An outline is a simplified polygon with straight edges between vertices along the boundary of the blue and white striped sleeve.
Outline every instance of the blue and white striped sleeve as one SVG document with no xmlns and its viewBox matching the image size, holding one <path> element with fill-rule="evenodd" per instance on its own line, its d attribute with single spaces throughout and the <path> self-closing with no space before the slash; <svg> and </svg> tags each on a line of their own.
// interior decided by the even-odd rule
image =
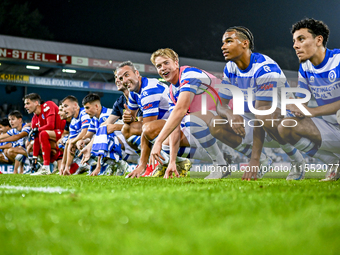
<svg viewBox="0 0 340 255">
<path fill-rule="evenodd" d="M 134 93 L 130 92 L 128 100 L 128 108 L 131 110 L 135 111 L 139 109 L 139 107 L 135 98 L 133 97 L 135 97 Z"/>
<path fill-rule="evenodd" d="M 199 69 L 194 67 L 189 67 L 183 70 L 181 77 L 180 84 L 182 84 L 181 89 L 180 87 L 180 92 L 187 91 L 192 92 L 195 94 L 200 93 L 199 88 L 202 84 L 210 85 L 211 84 L 211 80 L 209 76 L 206 73 Z"/>
</svg>

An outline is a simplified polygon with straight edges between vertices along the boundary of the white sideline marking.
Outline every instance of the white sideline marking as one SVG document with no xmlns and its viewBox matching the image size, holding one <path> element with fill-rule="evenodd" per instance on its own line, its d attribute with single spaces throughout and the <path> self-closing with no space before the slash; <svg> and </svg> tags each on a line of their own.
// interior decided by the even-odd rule
<svg viewBox="0 0 340 255">
<path fill-rule="evenodd" d="M 70 190 L 59 187 L 34 187 L 16 186 L 4 185 L 0 185 L 0 189 L 12 190 L 19 191 L 31 191 L 47 193 L 58 193 L 67 192 L 71 192 L 74 190 Z"/>
</svg>

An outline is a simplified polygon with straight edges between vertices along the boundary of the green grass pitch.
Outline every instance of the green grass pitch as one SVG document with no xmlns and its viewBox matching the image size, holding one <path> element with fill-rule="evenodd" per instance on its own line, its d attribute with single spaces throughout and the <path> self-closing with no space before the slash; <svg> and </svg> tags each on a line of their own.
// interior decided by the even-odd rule
<svg viewBox="0 0 340 255">
<path fill-rule="evenodd" d="M 286 182 L 283 175 L 272 173 L 262 180 L 248 182 L 235 178 L 219 180 L 207 180 L 196 178 L 186 178 L 167 180 L 160 178 L 127 179 L 120 177 L 56 176 L 0 175 L 0 254 L 163 254 L 340 254 L 340 181 L 321 183 L 317 180 L 325 175 L 308 174 L 306 180 Z M 14 189 L 8 186 L 35 187 L 59 187 L 68 190 L 55 193 Z M 233 177 L 240 177 L 240 173 L 234 173 Z"/>
</svg>

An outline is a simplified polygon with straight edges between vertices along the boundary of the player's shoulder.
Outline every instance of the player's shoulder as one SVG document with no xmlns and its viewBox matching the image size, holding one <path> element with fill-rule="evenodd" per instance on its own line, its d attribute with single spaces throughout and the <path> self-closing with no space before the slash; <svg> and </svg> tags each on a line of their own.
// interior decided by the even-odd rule
<svg viewBox="0 0 340 255">
<path fill-rule="evenodd" d="M 332 62 L 330 63 L 332 67 L 335 67 L 340 68 L 339 63 L 340 65 L 340 49 L 335 49 L 331 50 L 327 49 L 326 56 L 327 54 L 327 62 Z M 326 66 L 326 63 L 325 64 Z"/>
<path fill-rule="evenodd" d="M 340 54 L 340 49 L 331 49 L 333 50 L 327 49 L 329 52 L 329 56 L 332 57 L 339 56 Z"/>
<path fill-rule="evenodd" d="M 280 67 L 279 66 L 273 59 L 266 55 L 259 53 L 253 53 L 253 58 L 252 62 L 254 70 L 255 75 L 253 76 L 258 77 L 264 75 L 283 75 L 283 73 Z"/>
<path fill-rule="evenodd" d="M 157 79 L 155 78 L 150 78 L 142 77 L 142 90 L 153 88 L 157 88 L 159 86 L 163 86 L 164 84 Z"/>
<path fill-rule="evenodd" d="M 83 107 L 80 113 L 81 118 L 91 118 L 89 116 L 86 112 L 84 108 Z"/>
<path fill-rule="evenodd" d="M 209 79 L 209 73 L 199 68 L 191 66 L 183 66 L 185 67 L 181 67 L 180 80 L 180 84 L 182 84 L 186 81 L 194 80 L 198 79 L 199 80 L 205 79 Z"/>
<path fill-rule="evenodd" d="M 58 108 L 56 104 L 52 101 L 48 101 L 44 102 L 41 106 L 42 112 L 46 112 L 50 110 L 51 109 L 53 109 Z"/>
<path fill-rule="evenodd" d="M 107 108 L 103 106 L 102 107 L 101 115 L 103 116 L 110 115 L 112 111 L 112 109 L 111 108 Z"/>
<path fill-rule="evenodd" d="M 252 57 L 253 57 L 252 61 L 254 65 L 255 65 L 259 68 L 268 65 L 273 65 L 278 67 L 279 68 L 278 64 L 270 57 L 264 54 L 260 53 L 252 53 Z"/>
<path fill-rule="evenodd" d="M 86 114 L 85 109 L 86 108 L 81 107 L 79 112 L 79 116 L 80 114 L 81 116 Z"/>
<path fill-rule="evenodd" d="M 13 128 L 7 131 L 8 136 L 9 135 L 12 136 L 18 134 L 18 133 L 17 129 Z"/>
<path fill-rule="evenodd" d="M 231 74 L 236 74 L 238 70 L 237 65 L 232 61 L 228 61 L 225 66 L 224 69 L 223 73 L 225 74 L 223 75 L 228 77 Z"/>
<path fill-rule="evenodd" d="M 203 71 L 203 70 L 193 66 L 182 66 L 181 68 L 182 74 L 191 73 L 189 72 L 196 73 L 202 73 Z"/>
<path fill-rule="evenodd" d="M 168 86 L 157 79 L 153 78 L 147 78 L 148 80 L 148 84 L 144 84 L 141 91 L 141 96 L 142 98 L 155 94 L 163 93 L 165 91 L 163 90 L 168 90 Z"/>
</svg>

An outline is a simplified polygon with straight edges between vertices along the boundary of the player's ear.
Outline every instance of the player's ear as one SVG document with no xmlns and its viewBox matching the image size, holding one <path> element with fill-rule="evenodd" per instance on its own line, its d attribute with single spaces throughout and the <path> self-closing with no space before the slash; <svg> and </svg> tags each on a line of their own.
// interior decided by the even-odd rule
<svg viewBox="0 0 340 255">
<path fill-rule="evenodd" d="M 140 74 L 138 70 L 136 70 L 135 73 L 137 77 L 140 77 Z"/>
<path fill-rule="evenodd" d="M 315 37 L 316 42 L 317 46 L 322 46 L 323 44 L 323 36 L 321 35 L 319 35 Z"/>
<path fill-rule="evenodd" d="M 245 49 L 250 48 L 249 45 L 249 40 L 243 40 L 242 43 L 243 48 Z"/>
<path fill-rule="evenodd" d="M 175 62 L 174 60 L 176 68 L 179 68 L 179 61 L 176 60 Z"/>
</svg>

